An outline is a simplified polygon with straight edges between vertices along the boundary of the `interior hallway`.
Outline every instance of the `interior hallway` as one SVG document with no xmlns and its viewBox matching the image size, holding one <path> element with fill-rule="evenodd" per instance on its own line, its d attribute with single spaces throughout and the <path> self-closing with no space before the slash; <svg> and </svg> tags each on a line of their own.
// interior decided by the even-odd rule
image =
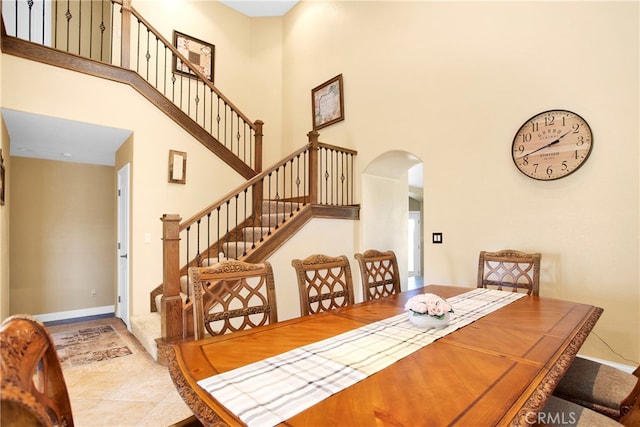
<svg viewBox="0 0 640 427">
<path fill-rule="evenodd" d="M 111 325 L 126 343 L 133 354 L 73 367 L 62 367 L 70 397 L 75 427 L 149 426 L 158 427 L 171 425 L 191 416 L 191 412 L 177 392 L 166 367 L 157 364 L 127 329 L 119 318 L 112 317 L 102 319 L 52 326 L 47 326 L 51 334 L 66 331 L 76 330 L 83 327 Z"/>
</svg>

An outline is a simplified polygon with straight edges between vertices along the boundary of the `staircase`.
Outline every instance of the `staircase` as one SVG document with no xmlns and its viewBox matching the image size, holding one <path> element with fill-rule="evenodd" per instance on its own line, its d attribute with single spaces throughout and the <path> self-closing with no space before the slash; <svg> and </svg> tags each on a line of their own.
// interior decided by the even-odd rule
<svg viewBox="0 0 640 427">
<path fill-rule="evenodd" d="M 260 216 L 260 221 L 258 225 L 254 226 L 244 227 L 241 232 L 242 240 L 226 242 L 222 245 L 223 251 L 220 253 L 226 258 L 240 259 L 251 250 L 255 248 L 256 244 L 273 233 L 279 224 L 283 222 L 297 210 L 297 204 L 291 202 L 263 201 L 261 211 L 264 212 Z"/>
<path fill-rule="evenodd" d="M 4 53 L 129 85 L 247 180 L 244 184 L 192 217 L 182 222 L 177 214 L 163 214 L 163 284 L 151 292 L 150 313 L 131 317 L 131 330 L 154 358 L 159 359 L 156 342 L 163 343 L 189 335 L 189 307 L 181 287 L 188 267 L 216 262 L 220 256 L 254 262 L 264 261 L 312 217 L 358 219 L 359 207 L 353 203 L 353 189 L 354 151 L 319 142 L 317 132 L 309 132 L 307 144 L 262 172 L 262 121 L 252 122 L 132 7 L 129 1 L 101 1 L 101 7 L 109 9 L 92 26 L 79 24 L 80 10 L 69 11 L 61 22 L 42 22 L 42 28 L 30 28 L 25 39 L 21 21 L 15 18 L 15 28 L 8 30 L 2 25 L 2 49 Z M 56 38 L 52 47 L 41 44 L 52 30 L 48 25 L 54 25 L 57 33 L 76 34 L 79 43 L 68 44 L 64 37 Z M 175 76 L 171 69 L 171 61 L 174 56 L 190 69 L 192 77 Z M 98 57 L 90 50 L 98 33 L 101 45 L 111 43 L 113 34 L 119 34 L 120 46 L 105 46 Z M 49 4 L 66 9 L 93 3 L 88 0 L 71 3 L 54 0 Z M 29 0 L 17 0 L 15 16 L 23 16 L 19 8 L 30 9 Z M 213 237 L 202 237 L 200 227 L 201 223 L 216 231 Z M 166 309 L 158 313 L 156 301 L 159 296 Z M 209 104 L 207 109 L 197 107 Z"/>
<path fill-rule="evenodd" d="M 221 259 L 242 259 L 263 242 L 277 233 L 279 225 L 295 214 L 299 208 L 298 203 L 277 201 L 263 201 L 261 212 L 267 212 L 261 215 L 259 224 L 242 228 L 240 233 L 242 240 L 225 242 L 221 245 L 222 250 L 216 257 L 202 256 L 199 265 L 203 267 L 215 264 Z M 132 332 L 154 360 L 158 361 L 158 346 L 157 339 L 161 337 L 161 309 L 162 285 L 159 285 L 151 294 L 151 312 L 146 314 L 131 316 L 131 326 Z M 191 313 L 191 304 L 186 300 L 190 285 L 186 274 L 181 274 L 180 279 L 180 293 L 183 304 L 183 312 Z M 192 324 L 185 325 L 187 331 L 192 331 Z M 191 316 L 186 316 L 191 320 Z"/>
</svg>

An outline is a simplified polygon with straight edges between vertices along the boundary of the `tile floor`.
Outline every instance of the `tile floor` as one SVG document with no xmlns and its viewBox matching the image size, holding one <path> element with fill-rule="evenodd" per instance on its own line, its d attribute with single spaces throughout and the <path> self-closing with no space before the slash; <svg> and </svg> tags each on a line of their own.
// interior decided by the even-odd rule
<svg viewBox="0 0 640 427">
<path fill-rule="evenodd" d="M 122 427 L 145 426 L 161 427 L 170 425 L 193 415 L 179 395 L 169 375 L 167 368 L 156 363 L 127 329 L 120 319 L 112 317 L 84 322 L 47 326 L 51 333 L 107 324 L 112 325 L 126 342 L 133 354 L 82 366 L 64 368 L 63 372 L 69 393 L 76 427 Z"/>
</svg>

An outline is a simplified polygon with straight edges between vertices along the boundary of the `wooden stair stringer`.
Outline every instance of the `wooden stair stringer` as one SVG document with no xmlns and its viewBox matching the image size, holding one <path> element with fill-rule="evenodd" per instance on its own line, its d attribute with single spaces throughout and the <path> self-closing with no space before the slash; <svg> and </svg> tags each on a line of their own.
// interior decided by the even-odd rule
<svg viewBox="0 0 640 427">
<path fill-rule="evenodd" d="M 207 131 L 167 98 L 136 72 L 113 65 L 93 60 L 14 37 L 2 34 L 2 53 L 7 54 L 61 68 L 128 85 L 139 93 L 213 153 L 243 177 L 248 180 L 258 174 Z"/>
</svg>

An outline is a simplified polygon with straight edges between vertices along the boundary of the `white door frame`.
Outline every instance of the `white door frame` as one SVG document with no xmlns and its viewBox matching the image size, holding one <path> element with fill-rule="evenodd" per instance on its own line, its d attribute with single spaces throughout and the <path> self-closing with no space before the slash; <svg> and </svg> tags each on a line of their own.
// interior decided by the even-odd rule
<svg viewBox="0 0 640 427">
<path fill-rule="evenodd" d="M 117 258 L 118 268 L 117 277 L 117 289 L 116 316 L 122 319 L 130 330 L 129 315 L 129 274 L 130 268 L 129 249 L 129 230 L 130 208 L 130 164 L 128 163 L 120 169 L 117 174 Z"/>
<path fill-rule="evenodd" d="M 409 237 L 409 251 L 408 258 L 412 259 L 413 270 L 408 270 L 408 276 L 422 276 L 421 267 L 422 252 L 421 247 L 421 232 L 422 228 L 421 221 L 421 211 L 409 211 L 409 222 L 415 223 L 412 231 L 410 226 L 408 232 L 412 234 Z M 411 262 L 409 266 L 411 266 Z"/>
</svg>

